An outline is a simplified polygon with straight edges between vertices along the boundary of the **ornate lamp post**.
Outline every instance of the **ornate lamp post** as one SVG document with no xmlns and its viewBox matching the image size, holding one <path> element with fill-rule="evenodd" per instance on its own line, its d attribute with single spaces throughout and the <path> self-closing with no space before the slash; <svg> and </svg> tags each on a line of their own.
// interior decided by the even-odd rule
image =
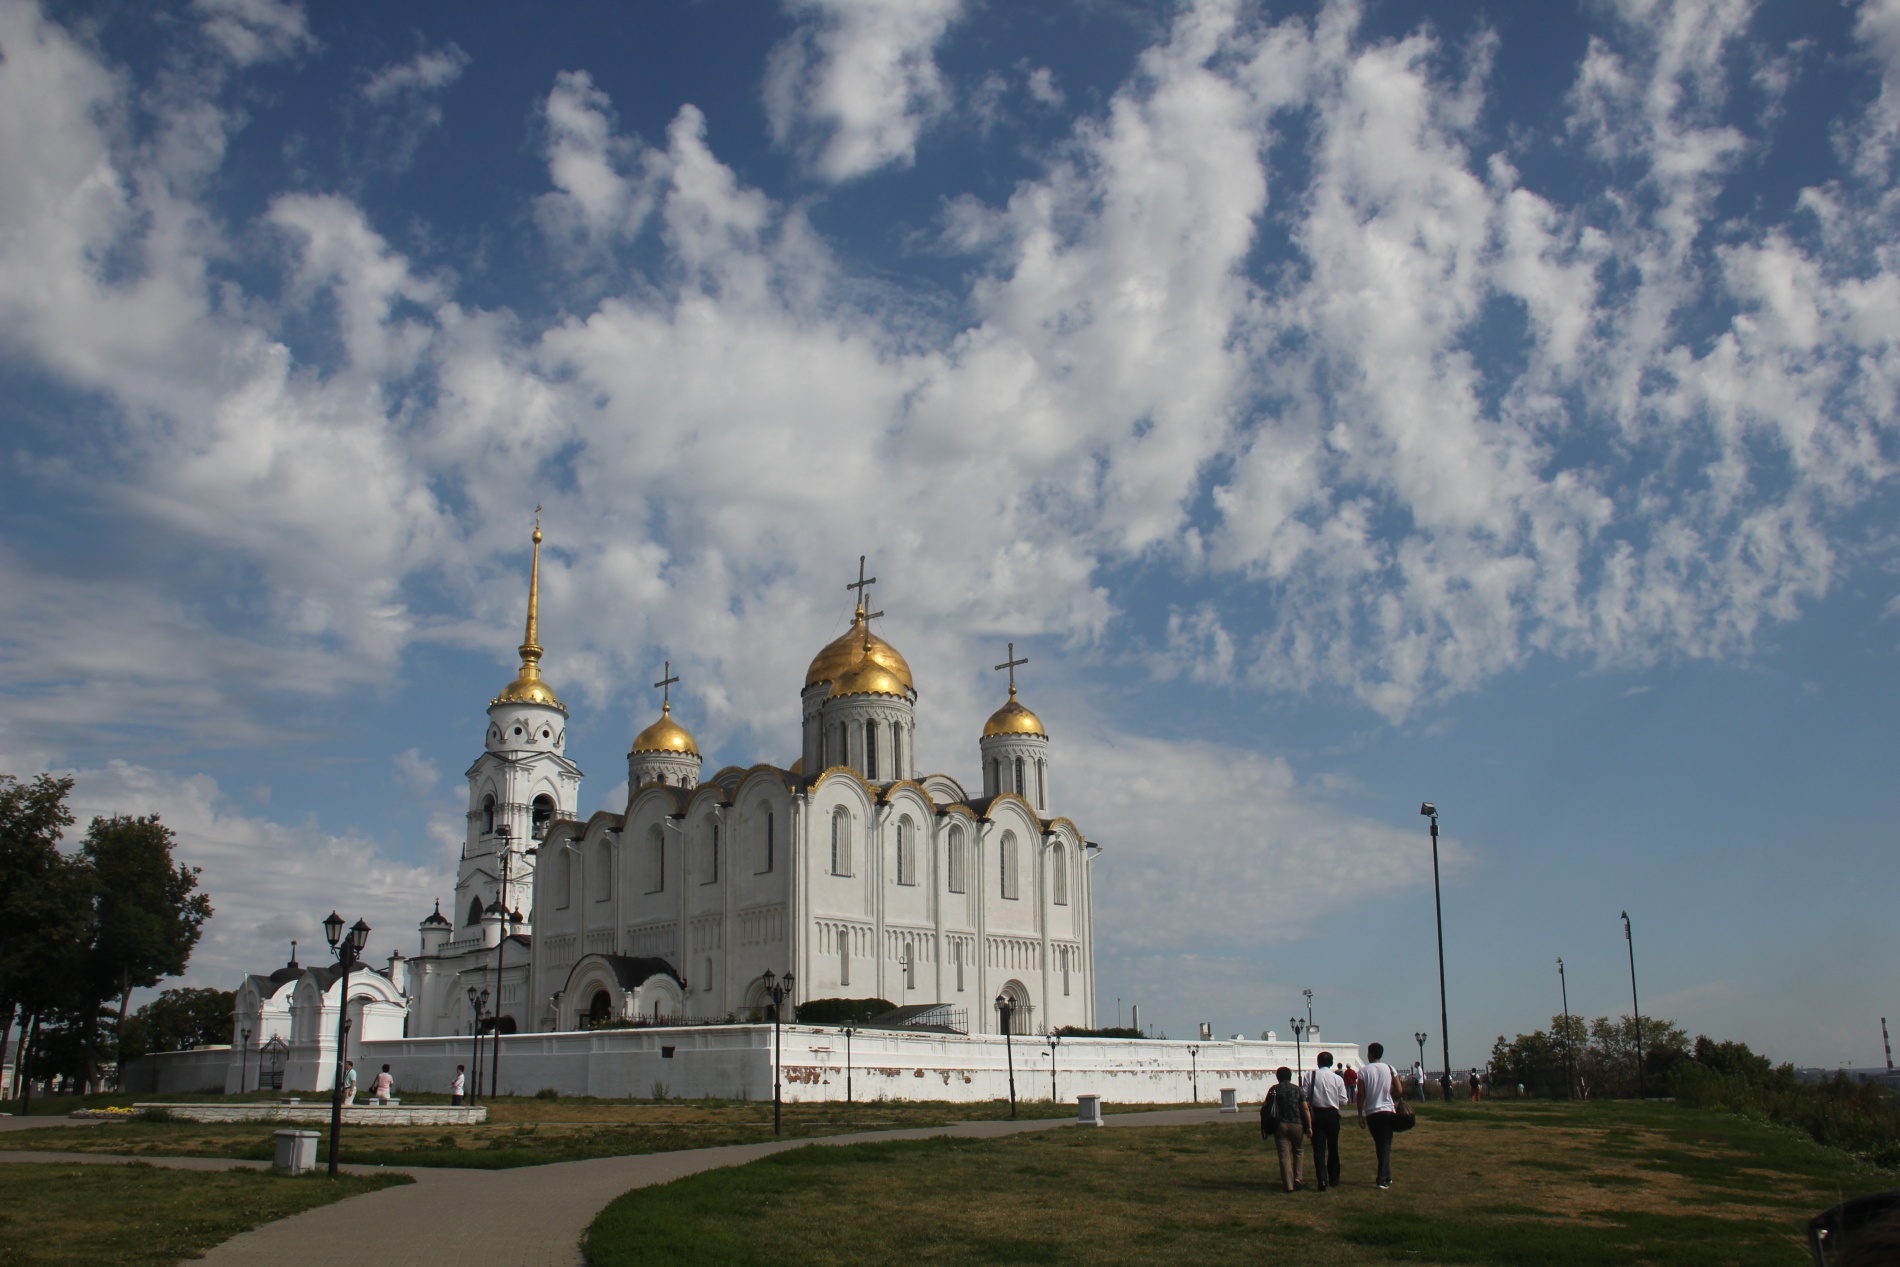
<svg viewBox="0 0 1900 1267">
<path fill-rule="evenodd" d="M 995 1000 L 1006 1044 L 1006 1058 L 1008 1062 L 1008 1080 L 1011 1108 L 1011 1118 L 1015 1120 L 1017 1113 L 1016 1092 L 1013 1074 L 1013 1048 L 1011 1042 L 1012 1023 L 1016 1005 L 1005 994 L 999 994 Z"/>
<path fill-rule="evenodd" d="M 851 1041 L 856 1029 L 848 1025 L 842 1028 L 846 1046 L 846 1053 L 845 1068 L 847 1083 L 847 1104 L 852 1104 L 852 1068 Z"/>
<path fill-rule="evenodd" d="M 342 968 L 335 1065 L 333 1079 L 332 1112 L 328 1156 L 328 1177 L 335 1180 L 338 1173 L 345 1056 L 350 1025 L 348 1017 L 349 981 L 352 968 L 358 963 L 371 929 L 361 918 L 349 929 L 346 937 L 343 918 L 334 911 L 323 923 L 326 937 Z"/>
<path fill-rule="evenodd" d="M 485 987 L 478 991 L 473 985 L 467 989 L 467 997 L 473 1014 L 470 1093 L 468 1102 L 472 1105 L 477 1097 L 481 1078 L 481 1036 L 482 1016 L 489 997 L 489 992 Z"/>
<path fill-rule="evenodd" d="M 1061 1038 L 1061 1034 L 1051 1030 L 1047 1039 L 1050 1051 L 1051 1067 L 1051 1094 L 1052 1102 L 1059 1103 L 1059 1097 L 1057 1093 L 1056 1070 L 1056 1054 Z"/>
<path fill-rule="evenodd" d="M 1295 1035 L 1296 1047 L 1296 1078 L 1303 1080 L 1303 1067 L 1302 1044 L 1303 1035 L 1311 1023 L 1298 1017 L 1292 1017 L 1289 1022 Z"/>
<path fill-rule="evenodd" d="M 1425 1043 L 1428 1037 L 1428 1032 L 1419 1031 L 1414 1033 L 1414 1038 L 1419 1050 L 1419 1059 L 1418 1066 L 1419 1070 L 1418 1087 L 1416 1091 L 1419 1098 L 1423 1099 L 1425 1094 L 1423 1056 Z"/>
<path fill-rule="evenodd" d="M 784 1001 L 791 996 L 795 978 L 790 971 L 780 978 L 768 968 L 763 977 L 763 983 L 766 995 L 773 1000 L 774 1134 L 781 1134 L 782 1099 L 780 1073 L 780 1053 L 781 1049 L 780 1028 Z"/>
<path fill-rule="evenodd" d="M 1191 1063 L 1191 1097 L 1193 1103 L 1198 1104 L 1198 1054 L 1200 1047 L 1195 1044 L 1188 1044 Z"/>
<path fill-rule="evenodd" d="M 1438 955 L 1441 1001 L 1441 1038 L 1443 1058 L 1442 1088 L 1445 1100 L 1449 1102 L 1451 1098 L 1449 1071 L 1449 1047 L 1443 943 L 1442 902 L 1440 891 L 1438 843 L 1439 835 L 1438 811 L 1433 803 L 1427 802 L 1421 804 L 1420 813 L 1430 819 L 1430 834 L 1432 845 L 1435 917 L 1437 929 Z"/>
<path fill-rule="evenodd" d="M 1302 991 L 1306 1005 L 1306 1023 L 1309 1030 L 1313 1027 L 1312 1011 L 1313 998 L 1314 992 L 1310 987 Z"/>
<path fill-rule="evenodd" d="M 251 1031 L 247 1028 L 240 1029 L 241 1059 L 240 1084 L 237 1092 L 241 1095 L 247 1092 L 248 1072 L 248 1045 Z"/>
<path fill-rule="evenodd" d="M 1556 961 L 1559 972 L 1564 1032 L 1564 1052 L 1566 1076 L 1566 1098 L 1574 1098 L 1574 1088 L 1575 1084 L 1572 1051 L 1571 1033 L 1568 1025 L 1569 1019 L 1567 1003 L 1567 984 L 1563 959 L 1559 956 Z"/>
<path fill-rule="evenodd" d="M 1626 941 L 1628 945 L 1632 993 L 1633 1024 L 1635 1036 L 1637 1099 L 1644 1099 L 1644 1076 L 1640 1006 L 1638 1002 L 1636 976 L 1633 951 L 1633 940 L 1629 916 L 1625 910 L 1620 916 L 1625 928 Z"/>
</svg>

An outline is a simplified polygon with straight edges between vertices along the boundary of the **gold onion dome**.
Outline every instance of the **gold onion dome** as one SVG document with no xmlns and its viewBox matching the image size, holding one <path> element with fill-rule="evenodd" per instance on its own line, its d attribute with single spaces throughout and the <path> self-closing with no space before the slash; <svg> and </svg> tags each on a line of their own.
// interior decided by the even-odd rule
<svg viewBox="0 0 1900 1267">
<path fill-rule="evenodd" d="M 869 694 L 876 694 L 903 697 L 909 693 L 910 686 L 907 678 L 902 678 L 867 653 L 856 665 L 834 681 L 829 694 L 830 698 Z"/>
<path fill-rule="evenodd" d="M 541 678 L 538 664 L 544 651 L 538 643 L 538 567 L 539 549 L 543 536 L 538 524 L 539 510 L 537 506 L 536 525 L 532 534 L 533 547 L 530 588 L 524 640 L 518 650 L 522 661 L 518 676 L 491 702 L 491 706 L 504 703 L 528 703 L 549 706 L 566 714 L 566 710 L 551 687 Z"/>
<path fill-rule="evenodd" d="M 894 693 L 915 689 L 910 668 L 901 653 L 887 642 L 865 627 L 865 610 L 860 604 L 849 629 L 824 647 L 811 662 L 805 682 L 807 688 L 823 682 L 838 682 L 865 661 L 874 662 L 898 682 L 903 689 Z M 840 692 L 834 688 L 832 695 L 857 692 Z"/>
<path fill-rule="evenodd" d="M 1047 738 L 1047 733 L 1038 717 L 1017 700 L 1016 688 L 1011 686 L 1008 701 L 989 718 L 983 730 L 983 738 L 1010 735 L 1030 735 Z"/>
<path fill-rule="evenodd" d="M 693 735 L 670 716 L 670 702 L 663 705 L 662 717 L 635 736 L 631 750 L 633 754 L 656 753 L 700 756 Z"/>
</svg>

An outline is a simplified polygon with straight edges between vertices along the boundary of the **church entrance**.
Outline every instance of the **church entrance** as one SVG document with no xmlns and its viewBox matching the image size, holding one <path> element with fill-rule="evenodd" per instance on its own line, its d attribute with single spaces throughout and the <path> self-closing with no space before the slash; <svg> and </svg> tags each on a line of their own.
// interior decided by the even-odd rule
<svg viewBox="0 0 1900 1267">
<path fill-rule="evenodd" d="M 594 1028 L 606 1023 L 612 1016 L 612 1001 L 608 991 L 603 989 L 596 992 L 591 999 L 586 1017 L 587 1028 Z"/>
</svg>

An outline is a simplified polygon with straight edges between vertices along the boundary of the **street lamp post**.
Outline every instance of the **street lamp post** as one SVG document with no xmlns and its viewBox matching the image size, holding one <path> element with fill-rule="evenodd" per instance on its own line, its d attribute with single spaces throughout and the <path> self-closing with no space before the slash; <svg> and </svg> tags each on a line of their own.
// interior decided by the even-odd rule
<svg viewBox="0 0 1900 1267">
<path fill-rule="evenodd" d="M 1566 1079 L 1566 1099 L 1574 1098 L 1574 1090 L 1575 1086 L 1572 1041 L 1567 1002 L 1567 983 L 1563 958 L 1558 957 L 1556 961 L 1559 971 L 1564 1033 L 1564 1048 Z"/>
<path fill-rule="evenodd" d="M 1429 818 L 1432 849 L 1435 917 L 1436 921 L 1441 1001 L 1441 1037 L 1443 1060 L 1442 1089 L 1445 1100 L 1449 1102 L 1451 1098 L 1449 1071 L 1449 1047 L 1443 940 L 1442 901 L 1440 890 L 1438 841 L 1439 837 L 1438 811 L 1433 803 L 1427 802 L 1421 804 L 1420 813 Z"/>
<path fill-rule="evenodd" d="M 1012 1120 L 1017 1117 L 1016 1091 L 1013 1074 L 1013 1049 L 1011 1042 L 1012 1023 L 1015 1006 L 1008 996 L 999 993 L 994 1003 L 998 1011 L 1006 1044 L 1006 1057 L 1008 1064 L 1008 1081 Z"/>
<path fill-rule="evenodd" d="M 1636 1067 L 1637 1097 L 1640 1102 L 1644 1097 L 1644 1076 L 1640 1006 L 1638 1001 L 1631 924 L 1628 914 L 1625 910 L 1620 916 L 1625 928 L 1626 941 L 1628 945 L 1632 993 L 1633 1024 L 1636 1048 Z"/>
<path fill-rule="evenodd" d="M 1413 1034 L 1419 1051 L 1418 1068 L 1419 1072 L 1417 1094 L 1421 1100 L 1425 1097 L 1424 1069 L 1423 1062 L 1424 1046 L 1428 1036 L 1427 1032 L 1420 1031 Z"/>
<path fill-rule="evenodd" d="M 1201 1048 L 1196 1044 L 1188 1044 L 1191 1063 L 1191 1097 L 1193 1103 L 1198 1104 L 1198 1052 Z"/>
<path fill-rule="evenodd" d="M 846 1045 L 846 1054 L 845 1067 L 847 1086 L 847 1104 L 850 1105 L 853 1101 L 851 1040 L 856 1031 L 853 1027 L 846 1025 L 842 1029 Z"/>
<path fill-rule="evenodd" d="M 347 1049 L 349 985 L 351 970 L 359 961 L 371 928 L 361 918 L 345 933 L 343 918 L 334 911 L 323 923 L 327 939 L 342 968 L 337 1035 L 337 1046 L 333 1082 L 332 1109 L 328 1156 L 328 1178 L 335 1179 L 338 1174 L 341 1120 L 343 1106 L 345 1053 Z"/>
<path fill-rule="evenodd" d="M 481 1037 L 482 1017 L 490 992 L 484 987 L 478 991 L 473 985 L 467 989 L 467 997 L 473 1014 L 470 1093 L 468 1102 L 472 1105 L 478 1097 L 481 1075 Z"/>
<path fill-rule="evenodd" d="M 1303 1081 L 1303 1066 L 1302 1043 L 1303 1035 L 1311 1023 L 1298 1017 L 1292 1017 L 1289 1022 L 1295 1035 L 1296 1047 L 1296 1077 Z"/>
<path fill-rule="evenodd" d="M 240 1030 L 241 1054 L 241 1060 L 240 1081 L 238 1091 L 240 1095 L 246 1093 L 248 1077 L 248 1046 L 251 1031 L 247 1028 Z"/>
<path fill-rule="evenodd" d="M 1310 1031 L 1313 1025 L 1312 1013 L 1313 1009 L 1313 995 L 1314 993 L 1311 987 L 1303 990 L 1306 1006 L 1306 1019 L 1307 1027 Z"/>
<path fill-rule="evenodd" d="M 780 1134 L 782 1105 L 780 1073 L 780 1028 L 784 1001 L 791 996 L 795 976 L 789 972 L 781 978 L 768 969 L 763 976 L 764 993 L 773 1001 L 774 1135 Z"/>
<path fill-rule="evenodd" d="M 1059 1103 L 1056 1078 L 1056 1052 L 1062 1037 L 1059 1032 L 1051 1031 L 1048 1036 L 1051 1064 L 1051 1097 L 1053 1103 Z"/>
</svg>

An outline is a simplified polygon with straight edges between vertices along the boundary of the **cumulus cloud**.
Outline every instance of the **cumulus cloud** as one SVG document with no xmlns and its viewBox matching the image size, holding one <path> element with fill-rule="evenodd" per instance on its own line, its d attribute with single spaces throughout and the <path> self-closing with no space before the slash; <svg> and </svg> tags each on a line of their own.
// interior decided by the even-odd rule
<svg viewBox="0 0 1900 1267">
<path fill-rule="evenodd" d="M 925 128 L 946 110 L 951 95 L 935 60 L 936 47 L 963 12 L 962 0 L 788 0 L 787 8 L 801 20 L 799 28 L 773 51 L 763 93 L 775 140 L 798 149 L 815 175 L 834 182 L 851 180 L 891 164 L 907 165 L 914 161 L 917 141 Z"/>
<path fill-rule="evenodd" d="M 442 94 L 462 76 L 470 61 L 465 51 L 452 42 L 438 49 L 424 48 L 406 62 L 388 64 L 372 72 L 363 83 L 360 95 L 376 116 L 369 130 L 369 154 L 379 165 L 396 170 L 407 168 L 425 137 L 443 121 Z"/>
<path fill-rule="evenodd" d="M 315 42 L 310 33 L 302 6 L 292 0 L 192 0 L 192 8 L 202 16 L 204 30 L 237 65 L 244 66 L 291 56 L 314 48 Z"/>
</svg>

